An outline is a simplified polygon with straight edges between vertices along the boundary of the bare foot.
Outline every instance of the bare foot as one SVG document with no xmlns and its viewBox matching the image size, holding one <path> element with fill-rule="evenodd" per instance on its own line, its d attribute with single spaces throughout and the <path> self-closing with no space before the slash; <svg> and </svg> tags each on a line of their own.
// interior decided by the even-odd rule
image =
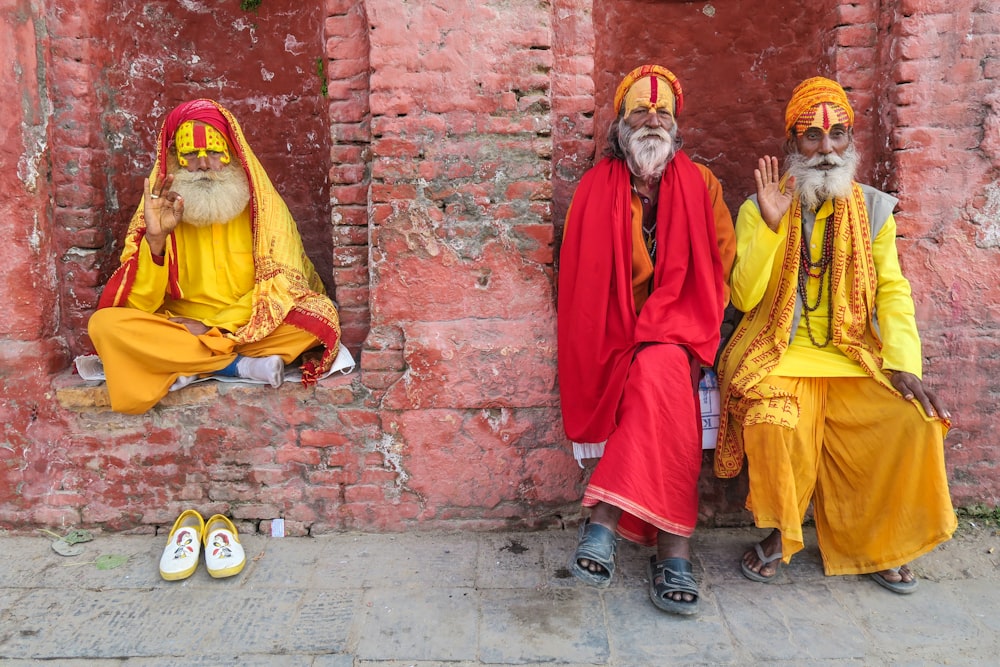
<svg viewBox="0 0 1000 667">
<path fill-rule="evenodd" d="M 608 573 L 606 569 L 598 563 L 585 558 L 580 558 L 577 562 L 581 567 L 590 571 L 596 574 L 601 574 Z"/>
<path fill-rule="evenodd" d="M 758 555 L 756 549 L 752 548 L 743 554 L 742 561 L 746 568 L 766 579 L 770 578 L 776 575 L 781 562 L 780 557 L 764 564 Z M 759 543 L 766 560 L 781 551 L 781 533 L 776 529 Z"/>
<path fill-rule="evenodd" d="M 908 565 L 904 565 L 896 569 L 889 569 L 880 571 L 876 573 L 889 583 L 909 583 L 917 579 L 910 569 Z"/>
</svg>

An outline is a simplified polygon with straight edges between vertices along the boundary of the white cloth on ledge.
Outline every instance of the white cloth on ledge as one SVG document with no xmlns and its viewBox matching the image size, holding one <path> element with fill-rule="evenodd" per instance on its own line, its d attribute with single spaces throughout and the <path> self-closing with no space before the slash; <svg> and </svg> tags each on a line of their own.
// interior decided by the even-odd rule
<svg viewBox="0 0 1000 667">
<path fill-rule="evenodd" d="M 73 361 L 78 374 L 84 381 L 106 381 L 102 362 L 96 354 L 78 356 Z M 338 371 L 342 374 L 350 373 L 355 369 L 356 364 L 352 356 L 345 346 L 341 345 L 336 358 L 329 371 L 324 374 L 319 380 L 327 377 Z M 190 384 L 210 380 L 225 382 L 236 382 L 254 384 L 267 384 L 262 381 L 230 376 L 222 376 L 213 375 L 195 379 Z M 301 369 L 297 366 L 285 366 L 284 382 L 292 382 L 301 381 Z"/>
</svg>

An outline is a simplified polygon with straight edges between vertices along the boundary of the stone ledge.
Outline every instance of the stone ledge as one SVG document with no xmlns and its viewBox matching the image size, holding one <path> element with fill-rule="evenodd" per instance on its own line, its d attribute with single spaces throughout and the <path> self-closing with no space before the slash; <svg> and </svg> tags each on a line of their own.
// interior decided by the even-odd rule
<svg viewBox="0 0 1000 667">
<path fill-rule="evenodd" d="M 306 396 L 311 395 L 321 399 L 323 403 L 343 405 L 355 402 L 364 392 L 360 386 L 354 388 L 355 380 L 360 380 L 360 371 L 355 370 L 347 374 L 334 373 L 311 387 L 305 387 L 299 382 L 287 382 L 277 389 L 252 383 L 207 381 L 195 383 L 175 392 L 170 392 L 158 403 L 156 407 L 194 407 L 213 404 L 222 396 L 275 391 L 283 393 L 297 392 Z M 70 369 L 52 377 L 52 386 L 56 399 L 63 408 L 74 411 L 110 411 L 110 399 L 105 382 L 84 381 Z"/>
</svg>

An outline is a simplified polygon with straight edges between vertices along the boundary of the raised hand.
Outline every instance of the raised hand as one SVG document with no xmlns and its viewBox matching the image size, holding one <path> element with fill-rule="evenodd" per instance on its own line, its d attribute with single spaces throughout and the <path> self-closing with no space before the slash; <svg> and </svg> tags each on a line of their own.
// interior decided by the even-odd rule
<svg viewBox="0 0 1000 667">
<path fill-rule="evenodd" d="M 780 221 L 790 207 L 793 200 L 795 177 L 788 178 L 784 192 L 779 188 L 780 174 L 778 163 L 778 158 L 773 156 L 765 156 L 759 159 L 758 167 L 754 171 L 759 209 L 765 222 L 772 231 L 777 231 Z"/>
<path fill-rule="evenodd" d="M 149 178 L 144 179 L 144 206 L 143 210 L 146 227 L 145 237 L 152 253 L 156 255 L 163 255 L 167 236 L 175 229 L 182 219 L 184 204 L 180 195 L 169 190 L 173 180 L 172 174 L 165 177 L 157 176 L 156 184 L 151 184 Z"/>
</svg>

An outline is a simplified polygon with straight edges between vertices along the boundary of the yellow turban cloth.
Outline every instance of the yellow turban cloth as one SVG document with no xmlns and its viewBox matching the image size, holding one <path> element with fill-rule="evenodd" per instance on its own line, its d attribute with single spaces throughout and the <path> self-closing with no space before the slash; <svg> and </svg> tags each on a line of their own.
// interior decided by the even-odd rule
<svg viewBox="0 0 1000 667">
<path fill-rule="evenodd" d="M 683 106 L 683 95 L 681 85 L 676 76 L 666 68 L 656 65 L 643 65 L 631 71 L 619 85 L 615 93 L 614 104 L 615 111 L 620 114 L 624 107 L 626 114 L 637 108 L 655 109 L 668 108 L 673 116 L 677 117 Z"/>
<path fill-rule="evenodd" d="M 850 127 L 854 122 L 854 111 L 843 88 L 835 81 L 822 77 L 814 77 L 801 82 L 794 90 L 785 111 L 785 132 L 789 135 L 802 119 L 803 128 L 815 125 L 826 129 L 833 124 L 840 123 Z M 824 127 L 824 122 L 830 123 Z"/>
</svg>

